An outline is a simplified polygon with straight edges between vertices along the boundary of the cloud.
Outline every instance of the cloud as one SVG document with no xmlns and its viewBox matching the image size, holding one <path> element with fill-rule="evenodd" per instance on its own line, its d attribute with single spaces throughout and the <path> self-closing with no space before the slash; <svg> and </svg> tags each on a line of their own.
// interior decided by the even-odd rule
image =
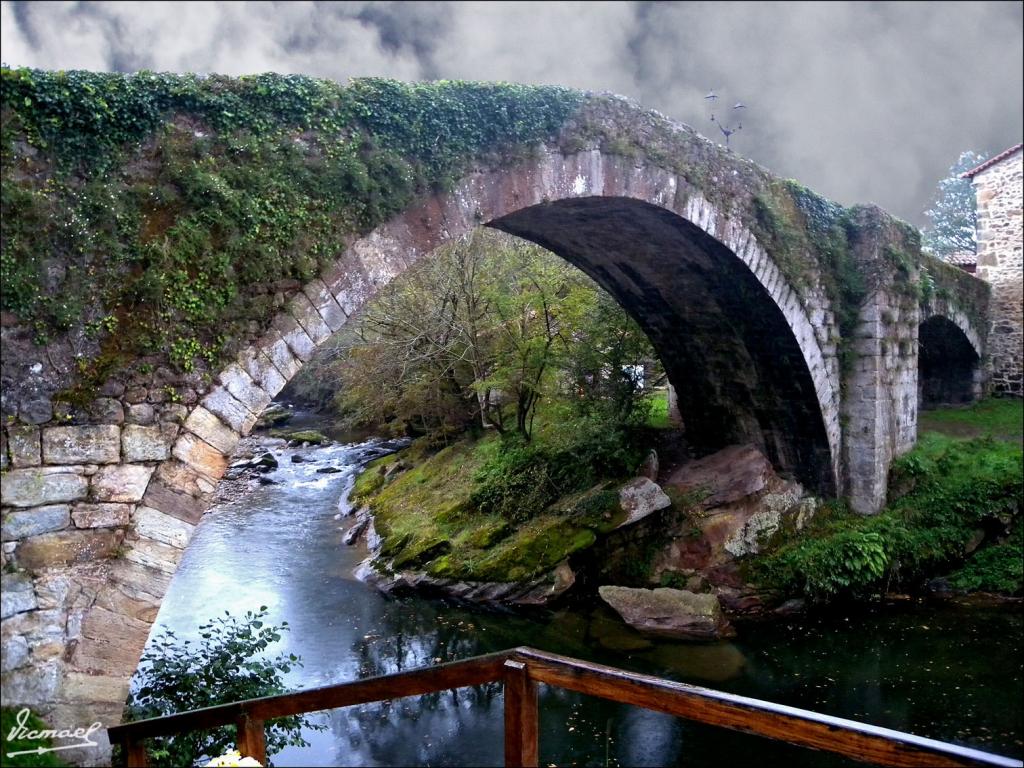
<svg viewBox="0 0 1024 768">
<path fill-rule="evenodd" d="M 339 80 L 370 74 L 408 80 L 445 78 L 547 83 L 621 93 L 688 123 L 710 137 L 721 139 L 702 98 L 708 88 L 721 89 L 720 110 L 738 99 L 749 105 L 732 147 L 781 175 L 792 177 L 845 204 L 872 201 L 919 225 L 938 181 L 963 149 L 997 152 L 1021 139 L 1024 6 L 1016 2 L 919 3 L 541 3 L 269 2 L 25 3 L 4 1 L 2 5 L 2 60 L 8 64 L 60 69 L 191 71 L 239 74 L 269 71 L 309 74 Z"/>
</svg>

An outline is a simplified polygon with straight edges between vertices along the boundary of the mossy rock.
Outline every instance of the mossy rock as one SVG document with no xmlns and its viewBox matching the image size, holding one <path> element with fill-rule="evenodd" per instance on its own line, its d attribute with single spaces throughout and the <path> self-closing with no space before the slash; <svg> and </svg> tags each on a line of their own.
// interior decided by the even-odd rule
<svg viewBox="0 0 1024 768">
<path fill-rule="evenodd" d="M 502 541 L 471 569 L 476 579 L 483 581 L 512 582 L 526 581 L 550 570 L 570 555 L 593 545 L 598 540 L 596 535 L 591 529 L 578 527 L 563 519 L 547 517 L 536 519 Z"/>
<path fill-rule="evenodd" d="M 452 548 L 451 542 L 447 538 L 433 537 L 422 541 L 407 543 L 395 557 L 393 561 L 393 568 L 398 569 L 414 568 L 450 552 Z"/>
<path fill-rule="evenodd" d="M 378 526 L 378 531 L 381 535 L 383 540 L 381 547 L 380 554 L 386 558 L 391 558 L 402 552 L 413 540 L 413 535 L 409 533 L 393 536 L 389 535 Z"/>
<path fill-rule="evenodd" d="M 318 445 L 328 444 L 333 441 L 321 433 L 313 430 L 290 431 L 284 430 L 270 430 L 271 437 L 283 438 L 294 444 L 307 443 Z"/>
<path fill-rule="evenodd" d="M 567 505 L 558 504 L 564 511 L 566 515 L 574 524 L 588 528 L 599 534 L 605 534 L 614 529 L 626 519 L 627 513 L 621 506 L 618 490 L 608 490 L 604 483 L 571 498 Z"/>
<path fill-rule="evenodd" d="M 478 549 L 487 549 L 493 546 L 499 541 L 511 534 L 512 529 L 507 520 L 499 519 L 476 530 L 466 538 L 464 543 L 468 546 Z"/>
</svg>

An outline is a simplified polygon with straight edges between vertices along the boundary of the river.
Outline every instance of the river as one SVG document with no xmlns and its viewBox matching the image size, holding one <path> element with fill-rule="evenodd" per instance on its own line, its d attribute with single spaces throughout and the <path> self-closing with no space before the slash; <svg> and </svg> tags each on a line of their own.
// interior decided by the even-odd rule
<svg viewBox="0 0 1024 768">
<path fill-rule="evenodd" d="M 280 466 L 266 477 L 279 484 L 259 486 L 239 499 L 213 508 L 199 525 L 161 607 L 153 633 L 169 628 L 182 638 L 198 639 L 197 625 L 227 610 L 237 614 L 266 605 L 271 623 L 287 621 L 291 629 L 270 652 L 296 653 L 304 663 L 285 680 L 294 690 L 352 680 L 524 645 L 1020 757 L 1024 752 L 1024 619 L 1019 605 L 982 608 L 910 602 L 839 611 L 744 627 L 735 642 L 707 645 L 645 640 L 621 625 L 610 611 L 590 604 L 528 614 L 484 610 L 418 597 L 389 598 L 353 577 L 353 569 L 367 556 L 364 545 L 343 545 L 345 521 L 337 520 L 360 465 L 388 451 L 388 444 L 373 440 L 358 444 L 300 448 L 274 447 Z M 385 765 L 502 765 L 502 696 L 497 684 L 312 715 L 326 730 L 306 732 L 309 748 L 288 748 L 272 758 L 276 766 Z M 838 766 L 855 762 L 541 686 L 541 765 Z M 328 466 L 342 471 L 330 474 L 316 472 Z"/>
</svg>

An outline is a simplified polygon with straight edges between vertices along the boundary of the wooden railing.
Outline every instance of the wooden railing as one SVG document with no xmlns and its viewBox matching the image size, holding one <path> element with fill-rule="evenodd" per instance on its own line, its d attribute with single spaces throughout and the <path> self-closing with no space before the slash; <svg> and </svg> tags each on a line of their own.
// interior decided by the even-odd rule
<svg viewBox="0 0 1024 768">
<path fill-rule="evenodd" d="M 147 766 L 144 739 L 230 725 L 236 726 L 239 752 L 266 764 L 264 722 L 276 718 L 501 681 L 504 687 L 505 760 L 506 766 L 538 766 L 538 682 L 711 725 L 719 726 L 792 744 L 836 753 L 864 762 L 888 766 L 994 766 L 1023 768 L 1021 761 L 965 747 L 791 707 L 707 689 L 522 647 L 512 650 L 369 679 L 223 705 L 114 726 L 107 731 L 112 744 L 122 745 L 122 763 L 134 768 Z"/>
</svg>

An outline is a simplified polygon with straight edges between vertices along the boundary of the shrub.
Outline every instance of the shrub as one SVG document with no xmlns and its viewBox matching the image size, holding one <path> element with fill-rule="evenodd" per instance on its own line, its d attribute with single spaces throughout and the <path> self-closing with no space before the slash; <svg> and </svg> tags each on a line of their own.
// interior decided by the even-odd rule
<svg viewBox="0 0 1024 768">
<path fill-rule="evenodd" d="M 286 692 L 280 675 L 301 664 L 300 658 L 292 654 L 266 658 L 259 656 L 288 629 L 287 621 L 278 626 L 266 626 L 267 607 L 262 605 L 258 612 L 248 611 L 240 619 L 227 613 L 200 626 L 201 642 L 179 641 L 172 631 L 164 631 L 152 640 L 142 656 L 140 667 L 141 684 L 129 695 L 125 720 L 132 721 Z M 219 756 L 235 746 L 236 740 L 234 728 L 223 728 L 149 740 L 147 748 L 152 766 L 174 766 L 191 765 L 204 756 Z M 268 721 L 266 725 L 266 743 L 268 757 L 288 745 L 307 746 L 300 733 L 303 727 L 320 729 L 301 716 L 291 716 Z"/>
<path fill-rule="evenodd" d="M 635 471 L 643 457 L 642 441 L 634 439 L 632 429 L 586 418 L 565 431 L 570 436 L 567 442 L 554 445 L 527 443 L 514 438 L 505 440 L 501 448 L 484 465 L 474 479 L 476 484 L 469 501 L 484 514 L 497 514 L 516 523 L 533 518 L 557 498 L 589 488 L 599 480 L 625 478 Z"/>
<path fill-rule="evenodd" d="M 825 599 L 841 594 L 864 596 L 893 584 L 911 584 L 962 565 L 968 544 L 980 529 L 998 541 L 1007 530 L 1019 529 L 1019 514 L 1022 504 L 1022 455 L 1020 447 L 987 439 L 960 442 L 931 433 L 922 438 L 915 450 L 893 463 L 889 488 L 901 488 L 904 492 L 875 517 L 862 517 L 841 511 L 818 523 L 810 535 L 781 545 L 777 550 L 751 563 L 752 574 L 781 589 L 801 592 L 814 599 Z M 956 574 L 954 586 L 1014 592 L 1020 587 L 1019 533 L 1007 543 L 980 549 L 974 560 Z"/>
</svg>

